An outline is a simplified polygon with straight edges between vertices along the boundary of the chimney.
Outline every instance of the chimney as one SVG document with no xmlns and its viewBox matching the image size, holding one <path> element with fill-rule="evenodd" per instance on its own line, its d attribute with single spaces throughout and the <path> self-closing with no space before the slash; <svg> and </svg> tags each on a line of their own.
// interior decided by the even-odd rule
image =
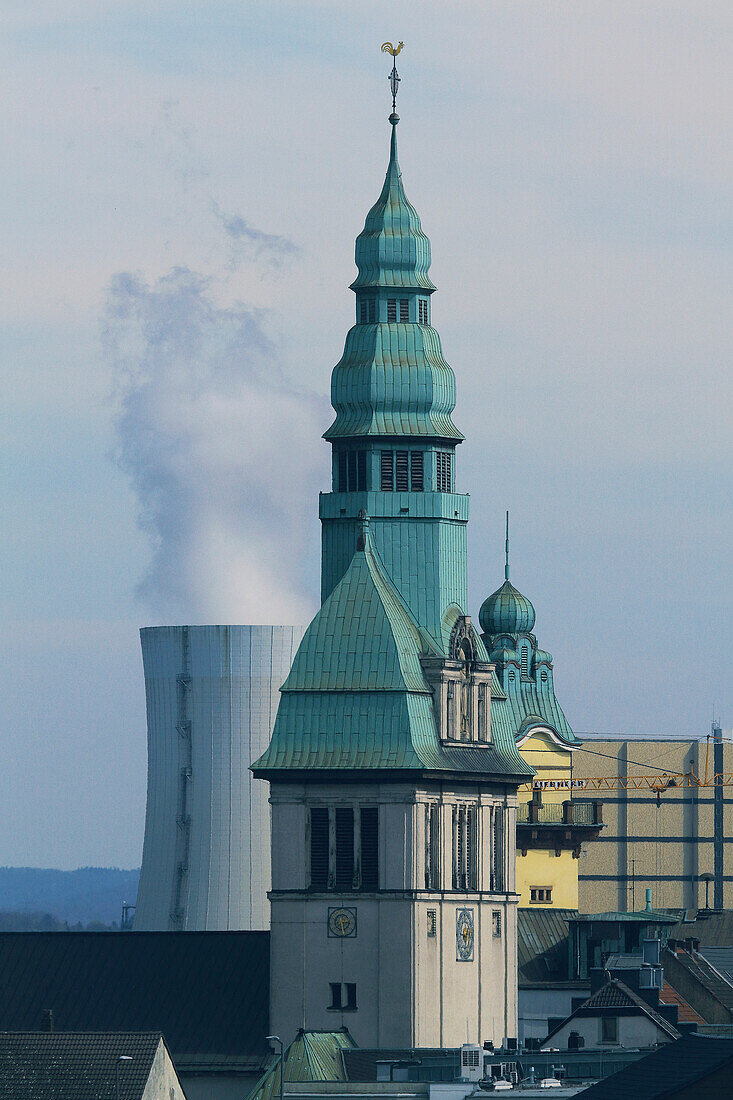
<svg viewBox="0 0 733 1100">
<path fill-rule="evenodd" d="M 646 888 L 646 901 L 645 912 L 652 912 L 652 892 L 651 888 Z"/>
</svg>

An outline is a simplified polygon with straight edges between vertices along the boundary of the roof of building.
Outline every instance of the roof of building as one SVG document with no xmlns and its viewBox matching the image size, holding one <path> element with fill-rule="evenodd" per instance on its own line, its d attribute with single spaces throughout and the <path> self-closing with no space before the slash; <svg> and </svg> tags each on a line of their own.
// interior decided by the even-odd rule
<svg viewBox="0 0 733 1100">
<path fill-rule="evenodd" d="M 671 1039 L 678 1039 L 681 1033 L 657 1012 L 642 998 L 622 982 L 613 978 L 607 982 L 548 1034 L 542 1045 L 546 1045 L 554 1035 L 575 1018 L 603 1014 L 608 1010 L 625 1010 L 632 1013 L 646 1015 L 663 1032 Z"/>
<path fill-rule="evenodd" d="M 700 1085 L 712 1074 L 733 1064 L 733 1039 L 700 1037 L 692 1034 L 665 1045 L 615 1074 L 592 1086 L 582 1094 L 590 1100 L 628 1100 L 632 1097 L 642 1097 L 646 1100 L 663 1100 L 674 1097 L 684 1089 Z M 726 1100 L 731 1095 L 729 1078 L 720 1090 L 707 1090 L 693 1093 L 708 1100 Z"/>
<path fill-rule="evenodd" d="M 507 577 L 501 586 L 483 601 L 479 614 L 479 619 L 482 630 L 489 636 L 529 634 L 534 627 L 536 615 L 532 603 L 515 588 Z"/>
<path fill-rule="evenodd" d="M 132 1060 L 120 1063 L 119 1084 L 119 1100 L 141 1100 L 148 1080 L 155 1055 L 162 1038 L 160 1032 L 87 1032 L 61 1033 L 37 1032 L 0 1032 L 0 1095 L 5 1100 L 116 1100 L 116 1067 L 121 1054 Z"/>
<path fill-rule="evenodd" d="M 713 968 L 720 974 L 733 986 L 733 945 L 729 946 L 700 946 L 700 953 Z"/>
<path fill-rule="evenodd" d="M 459 442 L 464 438 L 451 420 L 456 398 L 455 375 L 443 356 L 438 332 L 426 323 L 406 323 L 396 320 L 353 325 L 347 336 L 343 356 L 333 371 L 331 396 L 336 418 L 324 436 L 329 439 L 371 436 L 414 436 Z M 396 132 L 397 116 L 393 114 L 389 164 L 381 195 L 367 216 L 364 230 L 356 240 L 355 257 L 359 273 L 351 288 L 359 292 L 389 288 L 430 293 L 435 289 L 429 278 L 430 242 L 420 226 L 420 219 L 405 194 L 397 156 Z"/>
<path fill-rule="evenodd" d="M 0 999 L 0 1030 L 29 1031 L 43 1027 L 46 1014 L 52 1010 L 55 1032 L 161 1031 L 178 1069 L 190 1064 L 212 1068 L 230 1066 L 258 1073 L 271 1055 L 266 1039 L 269 1016 L 269 932 L 145 932 L 0 933 L 0 973 L 3 987 Z"/>
<path fill-rule="evenodd" d="M 419 1063 L 423 1069 L 429 1064 L 446 1066 L 448 1079 L 454 1079 L 460 1073 L 460 1050 L 453 1048 L 395 1048 L 375 1049 L 357 1048 L 350 1050 L 345 1050 L 342 1055 L 347 1079 L 351 1082 L 373 1082 L 377 1081 L 378 1065 L 386 1063 Z M 420 1076 L 420 1069 L 416 1067 L 417 1076 Z"/>
<path fill-rule="evenodd" d="M 270 745 L 253 767 L 256 774 L 266 777 L 296 769 L 321 770 L 417 770 L 528 777 L 535 773 L 521 758 L 511 731 L 492 721 L 492 745 L 446 745 L 438 739 L 432 692 L 423 674 L 420 656 L 442 656 L 440 643 L 422 631 L 383 567 L 364 519 L 362 533 L 348 569 L 309 626 L 285 683 Z M 475 636 L 476 645 L 485 658 L 482 642 Z"/>
<path fill-rule="evenodd" d="M 733 946 L 733 909 L 725 910 L 697 910 L 696 919 L 690 920 L 681 920 L 678 926 L 673 930 L 672 934 L 677 940 L 692 937 L 698 940 L 702 947 L 728 947 Z"/>
<path fill-rule="evenodd" d="M 352 1049 L 356 1045 L 347 1028 L 343 1027 L 335 1031 L 310 1031 L 300 1030 L 284 1052 L 284 1083 L 309 1082 L 331 1082 L 347 1080 L 341 1051 Z M 278 1057 L 258 1081 L 249 1094 L 247 1100 L 276 1100 L 280 1090 L 280 1061 Z"/>
<path fill-rule="evenodd" d="M 608 923 L 613 922 L 625 923 L 630 922 L 654 924 L 675 924 L 679 918 L 665 911 L 655 910 L 643 910 L 639 911 L 612 911 L 589 914 L 576 914 L 571 918 L 575 922 L 604 922 Z"/>
<path fill-rule="evenodd" d="M 568 977 L 568 940 L 569 920 L 576 915 L 577 910 L 553 908 L 520 908 L 518 910 L 518 966 L 520 982 L 549 982 L 566 981 Z"/>
<path fill-rule="evenodd" d="M 689 951 L 684 949 L 676 950 L 669 948 L 675 957 L 677 964 L 684 968 L 690 976 L 694 978 L 722 1005 L 733 1015 L 733 985 L 710 961 L 697 951 Z M 671 976 L 674 978 L 674 969 Z"/>
<path fill-rule="evenodd" d="M 677 1006 L 677 1016 L 679 1024 L 694 1024 L 701 1025 L 706 1024 L 704 1020 L 672 986 L 666 979 L 664 979 L 660 995 L 660 1003 L 667 1006 L 672 1005 Z"/>
</svg>

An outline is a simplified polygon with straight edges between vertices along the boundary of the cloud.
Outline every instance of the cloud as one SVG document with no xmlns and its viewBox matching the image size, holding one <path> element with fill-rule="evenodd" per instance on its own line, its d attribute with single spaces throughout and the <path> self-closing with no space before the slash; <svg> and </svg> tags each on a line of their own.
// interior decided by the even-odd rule
<svg viewBox="0 0 733 1100">
<path fill-rule="evenodd" d="M 299 250 L 295 244 L 286 237 L 262 232 L 250 224 L 238 214 L 228 214 L 222 210 L 218 202 L 212 198 L 211 209 L 221 225 L 229 243 L 231 251 L 230 266 L 236 267 L 242 259 L 262 263 L 276 269 L 281 268 L 286 260 L 295 256 Z"/>
<path fill-rule="evenodd" d="M 266 330 L 267 314 L 239 302 L 222 302 L 216 280 L 179 266 L 151 284 L 131 273 L 117 273 L 109 285 L 104 312 L 103 345 L 117 378 L 117 460 L 130 477 L 139 503 L 139 522 L 150 537 L 154 554 L 138 591 L 155 616 L 192 622 L 304 622 L 316 601 L 308 594 L 307 562 L 315 533 L 309 522 L 317 452 L 315 444 L 327 419 L 326 400 L 288 379 L 279 364 L 276 349 Z"/>
</svg>

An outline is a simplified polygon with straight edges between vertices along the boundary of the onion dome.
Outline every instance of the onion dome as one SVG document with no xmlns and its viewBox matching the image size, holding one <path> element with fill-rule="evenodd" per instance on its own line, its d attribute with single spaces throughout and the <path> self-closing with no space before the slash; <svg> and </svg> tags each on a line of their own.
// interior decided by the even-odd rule
<svg viewBox="0 0 733 1100">
<path fill-rule="evenodd" d="M 548 652 L 540 649 L 536 649 L 534 655 L 535 665 L 545 664 L 548 665 L 552 665 L 553 661 L 552 655 Z"/>
<path fill-rule="evenodd" d="M 530 601 L 525 597 L 509 582 L 509 511 L 506 516 L 505 567 L 505 580 L 502 586 L 489 596 L 482 605 L 479 614 L 480 625 L 485 635 L 492 636 L 504 634 L 513 635 L 531 633 L 535 623 L 535 610 Z"/>
<path fill-rule="evenodd" d="M 378 200 L 368 213 L 364 229 L 356 239 L 355 258 L 359 273 L 351 288 L 355 290 L 363 288 L 391 287 L 420 290 L 430 293 L 436 289 L 428 275 L 431 261 L 430 241 L 422 229 L 419 216 L 405 194 L 397 154 L 396 127 L 400 118 L 394 112 L 389 118 L 392 128 L 389 163 L 383 188 Z"/>
<path fill-rule="evenodd" d="M 502 586 L 485 600 L 479 612 L 479 621 L 484 633 L 490 636 L 502 634 L 516 635 L 530 633 L 535 623 L 535 610 L 530 601 L 525 597 L 506 579 Z"/>
</svg>

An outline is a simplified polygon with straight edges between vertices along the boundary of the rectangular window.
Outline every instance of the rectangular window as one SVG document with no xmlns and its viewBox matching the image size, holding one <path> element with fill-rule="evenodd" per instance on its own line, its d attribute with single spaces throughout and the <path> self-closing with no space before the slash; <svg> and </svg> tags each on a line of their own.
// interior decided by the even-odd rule
<svg viewBox="0 0 733 1100">
<path fill-rule="evenodd" d="M 409 299 L 401 299 L 399 302 L 399 319 L 401 323 L 406 323 L 409 319 Z"/>
<path fill-rule="evenodd" d="M 495 892 L 504 892 L 504 816 L 502 807 L 496 806 L 494 810 L 492 845 L 492 880 L 491 889 Z"/>
<path fill-rule="evenodd" d="M 428 938 L 435 938 L 437 933 L 437 911 L 434 909 L 427 909 L 427 934 Z"/>
<path fill-rule="evenodd" d="M 348 485 L 349 491 L 354 491 L 357 483 L 357 452 L 353 450 L 348 452 Z"/>
<path fill-rule="evenodd" d="M 366 451 L 360 450 L 355 453 L 357 453 L 357 470 L 356 489 L 359 491 L 366 491 Z"/>
<path fill-rule="evenodd" d="M 377 304 L 376 299 L 370 299 L 368 303 L 368 319 L 369 323 L 376 323 L 376 314 Z"/>
<path fill-rule="evenodd" d="M 350 1010 L 357 1010 L 356 989 L 356 983 L 346 983 L 346 998 L 345 1009 Z"/>
<path fill-rule="evenodd" d="M 368 315 L 368 304 L 366 298 L 361 298 L 359 301 L 359 323 L 367 323 Z"/>
<path fill-rule="evenodd" d="M 420 325 L 428 325 L 428 302 L 424 299 L 418 299 L 418 321 Z"/>
<path fill-rule="evenodd" d="M 468 807 L 466 813 L 466 885 L 468 890 L 478 890 L 478 808 L 474 805 Z"/>
<path fill-rule="evenodd" d="M 425 805 L 425 888 L 432 891 L 439 890 L 440 870 L 440 839 L 439 822 L 440 807 L 433 802 Z"/>
<path fill-rule="evenodd" d="M 552 887 L 530 887 L 530 900 L 532 903 L 547 904 L 552 902 Z"/>
<path fill-rule="evenodd" d="M 528 675 L 528 650 L 526 646 L 522 646 L 520 650 L 520 671 L 522 676 L 525 677 Z"/>
<path fill-rule="evenodd" d="M 387 322 L 397 322 L 397 299 L 387 299 Z"/>
<path fill-rule="evenodd" d="M 342 1009 L 342 986 L 340 982 L 338 983 L 329 983 L 331 1001 L 328 1007 L 331 1009 Z"/>
<path fill-rule="evenodd" d="M 329 816 L 327 807 L 312 807 L 310 811 L 310 870 L 311 888 L 325 891 L 328 887 L 329 857 Z"/>
<path fill-rule="evenodd" d="M 501 910 L 492 910 L 492 931 L 493 937 L 497 938 L 501 937 L 502 933 Z"/>
<path fill-rule="evenodd" d="M 338 492 L 346 492 L 348 489 L 347 462 L 347 453 L 344 451 L 339 452 L 337 457 L 338 467 Z"/>
<path fill-rule="evenodd" d="M 394 460 L 392 451 L 381 451 L 381 487 L 382 491 L 392 491 L 394 487 Z"/>
<path fill-rule="evenodd" d="M 421 451 L 412 451 L 410 454 L 410 479 L 412 491 L 423 491 L 424 487 L 424 453 Z"/>
<path fill-rule="evenodd" d="M 354 815 L 352 807 L 336 807 L 335 813 L 336 835 L 336 852 L 335 885 L 336 891 L 353 891 L 354 865 Z"/>
<path fill-rule="evenodd" d="M 409 488 L 408 469 L 409 451 L 396 451 L 396 466 L 395 487 L 397 491 L 407 491 Z"/>
<path fill-rule="evenodd" d="M 438 492 L 452 492 L 452 452 L 436 452 L 436 487 Z"/>
<path fill-rule="evenodd" d="M 605 1043 L 618 1043 L 618 1017 L 612 1017 L 602 1016 L 600 1021 L 601 1027 L 601 1041 Z"/>
<path fill-rule="evenodd" d="M 378 844 L 378 807 L 361 807 L 360 812 L 361 859 L 361 886 L 363 890 L 376 891 L 379 885 L 378 881 L 379 873 Z"/>
</svg>

